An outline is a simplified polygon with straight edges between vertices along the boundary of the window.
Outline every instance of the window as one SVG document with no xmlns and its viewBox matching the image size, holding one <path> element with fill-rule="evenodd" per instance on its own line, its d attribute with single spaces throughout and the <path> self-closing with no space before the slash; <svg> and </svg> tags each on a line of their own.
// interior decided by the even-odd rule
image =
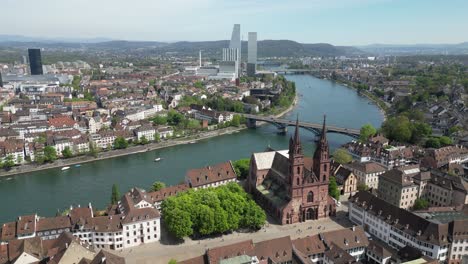
<svg viewBox="0 0 468 264">
<path fill-rule="evenodd" d="M 313 192 L 311 191 L 310 190 L 307 196 L 307 202 L 313 202 L 313 197 L 314 199 L 313 195 Z"/>
<path fill-rule="evenodd" d="M 301 184 L 300 183 L 299 181 L 300 181 L 298 177 L 296 180 L 297 181 L 297 185 Z"/>
</svg>

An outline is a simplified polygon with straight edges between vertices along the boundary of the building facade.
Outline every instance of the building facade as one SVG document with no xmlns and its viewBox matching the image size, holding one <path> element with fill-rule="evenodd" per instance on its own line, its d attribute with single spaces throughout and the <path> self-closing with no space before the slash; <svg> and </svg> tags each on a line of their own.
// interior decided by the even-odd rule
<svg viewBox="0 0 468 264">
<path fill-rule="evenodd" d="M 310 220 L 324 218 L 335 213 L 335 203 L 328 194 L 328 185 L 330 173 L 330 164 L 325 122 L 324 119 L 323 131 L 317 146 L 313 159 L 304 157 L 300 140 L 298 122 L 297 120 L 295 135 L 290 139 L 289 150 L 283 151 L 270 151 L 259 153 L 255 153 L 252 155 L 248 179 L 247 180 L 247 188 L 254 198 L 262 207 L 273 215 L 283 224 L 290 224 Z"/>
</svg>

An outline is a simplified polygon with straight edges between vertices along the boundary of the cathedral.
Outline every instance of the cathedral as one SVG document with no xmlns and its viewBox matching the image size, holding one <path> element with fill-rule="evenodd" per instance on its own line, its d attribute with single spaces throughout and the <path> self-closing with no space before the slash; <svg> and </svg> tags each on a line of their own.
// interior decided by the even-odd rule
<svg viewBox="0 0 468 264">
<path fill-rule="evenodd" d="M 252 154 L 247 184 L 247 189 L 258 203 L 273 216 L 278 219 L 281 224 L 289 224 L 328 217 L 335 214 L 336 210 L 334 201 L 328 194 L 328 187 L 330 172 L 330 164 L 328 144 L 326 136 L 326 123 L 324 118 L 322 133 L 318 142 L 313 158 L 308 157 L 304 157 L 300 140 L 299 131 L 299 121 L 297 120 L 294 134 L 291 138 L 289 144 L 289 150 L 275 151 L 269 151 Z"/>
</svg>

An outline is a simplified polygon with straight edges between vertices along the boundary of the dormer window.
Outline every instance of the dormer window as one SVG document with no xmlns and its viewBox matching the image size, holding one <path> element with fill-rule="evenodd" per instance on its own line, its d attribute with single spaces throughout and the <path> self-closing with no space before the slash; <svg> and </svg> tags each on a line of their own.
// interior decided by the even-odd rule
<svg viewBox="0 0 468 264">
<path fill-rule="evenodd" d="M 206 174 L 205 176 L 205 180 L 208 180 L 208 176 Z"/>
</svg>

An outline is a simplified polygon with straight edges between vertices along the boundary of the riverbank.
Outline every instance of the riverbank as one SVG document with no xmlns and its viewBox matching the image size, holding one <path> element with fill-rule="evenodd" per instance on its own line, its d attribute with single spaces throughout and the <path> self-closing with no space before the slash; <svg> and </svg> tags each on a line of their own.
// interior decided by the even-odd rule
<svg viewBox="0 0 468 264">
<path fill-rule="evenodd" d="M 387 120 L 387 115 L 388 107 L 385 102 L 381 100 L 376 98 L 371 94 L 366 91 L 359 93 L 357 88 L 347 83 L 342 82 L 338 80 L 329 80 L 329 79 L 314 75 L 315 74 L 310 73 L 310 75 L 316 78 L 333 82 L 356 91 L 360 95 L 362 95 L 374 103 L 378 108 L 382 114 L 384 118 L 383 121 Z M 386 106 L 382 106 L 382 105 L 382 104 Z"/>
<path fill-rule="evenodd" d="M 50 169 L 55 169 L 69 166 L 73 166 L 85 163 L 136 154 L 180 145 L 196 143 L 196 141 L 203 140 L 224 135 L 235 133 L 247 128 L 247 127 L 243 125 L 239 127 L 230 127 L 211 131 L 203 132 L 199 134 L 176 139 L 173 139 L 157 143 L 151 143 L 146 145 L 132 146 L 125 149 L 112 150 L 105 152 L 98 153 L 98 157 L 88 156 L 79 156 L 67 159 L 59 159 L 54 162 L 40 165 L 32 164 L 25 164 L 20 166 L 14 167 L 9 171 L 4 171 L 0 172 L 0 177 L 5 177 L 12 176 Z M 294 109 L 298 102 L 298 96 L 296 95 L 295 99 L 291 105 L 286 109 L 275 115 L 276 118 L 283 116 Z"/>
</svg>

